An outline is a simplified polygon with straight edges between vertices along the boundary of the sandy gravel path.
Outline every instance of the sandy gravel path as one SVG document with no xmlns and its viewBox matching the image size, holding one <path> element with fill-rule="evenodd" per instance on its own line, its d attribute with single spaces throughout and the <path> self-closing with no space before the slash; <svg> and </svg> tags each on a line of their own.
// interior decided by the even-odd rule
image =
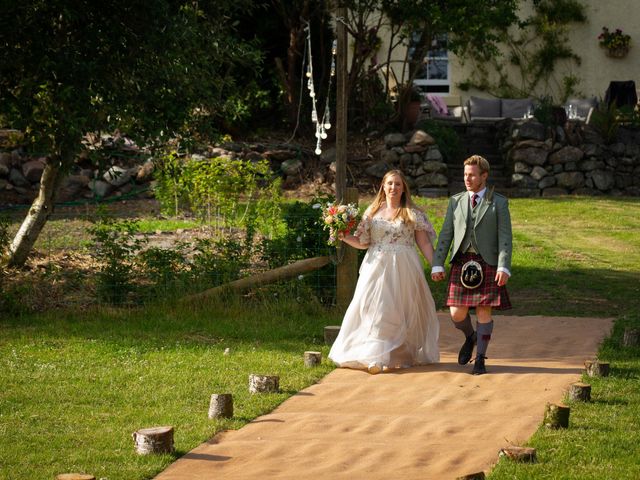
<svg viewBox="0 0 640 480">
<path fill-rule="evenodd" d="M 490 469 L 497 459 L 498 449 L 510 444 L 521 444 L 534 433 L 542 419 L 546 402 L 561 400 L 568 386 L 580 377 L 584 360 L 594 356 L 600 343 L 610 330 L 612 319 L 529 316 L 525 317 L 495 316 L 494 340 L 489 347 L 487 365 L 489 375 L 470 376 L 471 365 L 460 367 L 456 361 L 462 336 L 451 325 L 447 315 L 441 314 L 441 357 L 439 364 L 372 376 L 360 371 L 337 369 L 316 384 L 290 398 L 270 414 L 258 418 L 241 429 L 220 434 L 186 454 L 156 478 L 160 480 L 262 479 L 452 479 L 464 474 Z"/>
</svg>

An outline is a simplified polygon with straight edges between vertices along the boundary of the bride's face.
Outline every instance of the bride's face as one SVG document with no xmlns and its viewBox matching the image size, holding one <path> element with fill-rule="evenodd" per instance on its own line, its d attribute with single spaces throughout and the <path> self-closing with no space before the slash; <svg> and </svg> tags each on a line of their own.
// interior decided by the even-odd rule
<svg viewBox="0 0 640 480">
<path fill-rule="evenodd" d="M 384 190 L 386 198 L 393 199 L 400 199 L 404 191 L 403 184 L 401 177 L 397 175 L 390 175 L 385 181 L 384 186 Z"/>
</svg>

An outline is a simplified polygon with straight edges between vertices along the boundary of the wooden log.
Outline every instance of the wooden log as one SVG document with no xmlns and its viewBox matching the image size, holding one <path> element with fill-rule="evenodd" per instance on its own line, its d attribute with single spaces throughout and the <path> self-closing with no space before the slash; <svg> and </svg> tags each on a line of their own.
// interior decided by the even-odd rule
<svg viewBox="0 0 640 480">
<path fill-rule="evenodd" d="M 141 455 L 160 453 L 172 453 L 174 450 L 174 440 L 173 442 L 174 428 L 171 426 L 162 426 L 160 427 L 155 427 L 142 429 L 137 431 L 132 434 L 134 441 L 136 452 Z"/>
<path fill-rule="evenodd" d="M 562 404 L 547 403 L 543 423 L 548 428 L 568 428 L 570 412 L 570 407 Z"/>
<path fill-rule="evenodd" d="M 591 397 L 591 385 L 580 382 L 571 385 L 569 391 L 568 395 L 570 400 L 577 401 L 590 401 Z"/>
<path fill-rule="evenodd" d="M 485 480 L 485 476 L 484 472 L 477 472 L 457 477 L 457 479 L 455 480 Z"/>
<path fill-rule="evenodd" d="M 185 297 L 181 301 L 190 303 L 194 301 L 203 299 L 220 294 L 226 291 L 231 291 L 240 292 L 263 285 L 295 277 L 302 274 L 322 268 L 330 262 L 330 257 L 326 256 L 321 256 L 294 262 L 294 263 L 265 272 L 241 279 L 209 289 L 202 292 Z"/>
<path fill-rule="evenodd" d="M 591 377 L 607 377 L 609 374 L 609 363 L 604 362 L 600 362 L 597 360 L 589 360 L 585 362 L 585 366 L 587 375 Z"/>
<path fill-rule="evenodd" d="M 251 374 L 249 377 L 249 390 L 251 394 L 260 393 L 275 393 L 279 392 L 279 377 L 272 375 L 263 375 Z"/>
<path fill-rule="evenodd" d="M 325 344 L 330 345 L 332 345 L 336 339 L 338 335 L 340 330 L 340 326 L 325 326 L 324 329 L 324 336 Z"/>
<path fill-rule="evenodd" d="M 211 395 L 209 411 L 208 412 L 208 419 L 223 418 L 229 418 L 233 417 L 233 411 L 234 411 L 232 394 L 228 393 L 223 394 L 213 394 Z"/>
<path fill-rule="evenodd" d="M 313 367 L 317 366 L 321 364 L 322 356 L 321 352 L 311 351 L 304 351 L 304 365 L 307 367 Z"/>
<path fill-rule="evenodd" d="M 60 474 L 56 476 L 56 480 L 96 480 L 94 476 L 89 474 L 73 473 L 63 473 L 65 474 Z"/>
<path fill-rule="evenodd" d="M 505 457 L 513 461 L 531 463 L 536 462 L 536 448 L 514 446 L 510 446 L 504 448 L 500 450 L 499 455 L 501 457 Z"/>
<path fill-rule="evenodd" d="M 640 328 L 625 328 L 623 336 L 623 340 L 622 345 L 626 347 L 636 347 L 640 345 Z"/>
</svg>

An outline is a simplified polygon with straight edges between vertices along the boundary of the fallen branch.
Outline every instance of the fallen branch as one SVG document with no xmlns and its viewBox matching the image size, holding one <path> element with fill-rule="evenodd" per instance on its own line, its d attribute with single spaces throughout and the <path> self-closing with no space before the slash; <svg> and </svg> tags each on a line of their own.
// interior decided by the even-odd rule
<svg viewBox="0 0 640 480">
<path fill-rule="evenodd" d="M 228 291 L 241 292 L 263 285 L 268 284 L 287 279 L 322 268 L 330 262 L 330 257 L 326 256 L 321 256 L 298 261 L 291 264 L 268 271 L 237 280 L 185 297 L 182 301 L 190 301 L 208 298 Z"/>
</svg>

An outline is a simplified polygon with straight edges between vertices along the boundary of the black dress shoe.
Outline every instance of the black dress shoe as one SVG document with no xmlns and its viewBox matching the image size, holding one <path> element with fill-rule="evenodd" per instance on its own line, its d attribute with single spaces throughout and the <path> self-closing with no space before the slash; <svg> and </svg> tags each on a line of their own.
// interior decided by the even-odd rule
<svg viewBox="0 0 640 480">
<path fill-rule="evenodd" d="M 479 375 L 486 374 L 487 372 L 485 365 L 485 359 L 486 357 L 482 355 L 478 355 L 480 356 L 477 356 L 474 362 L 474 366 L 472 372 L 473 375 Z"/>
<path fill-rule="evenodd" d="M 458 361 L 459 365 L 465 365 L 469 363 L 472 357 L 474 346 L 477 340 L 477 335 L 475 331 L 473 334 L 467 337 L 464 343 L 459 352 Z"/>
</svg>

